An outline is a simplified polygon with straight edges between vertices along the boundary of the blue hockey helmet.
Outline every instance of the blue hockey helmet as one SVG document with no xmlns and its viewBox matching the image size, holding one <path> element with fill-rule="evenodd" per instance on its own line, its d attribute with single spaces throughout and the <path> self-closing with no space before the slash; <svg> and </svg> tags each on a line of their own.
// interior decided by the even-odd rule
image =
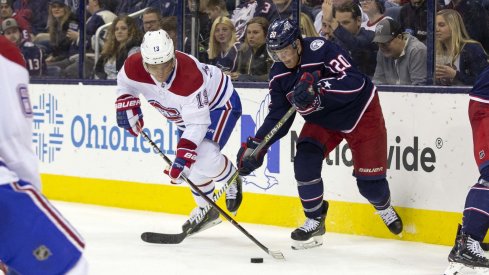
<svg viewBox="0 0 489 275">
<path fill-rule="evenodd" d="M 268 29 L 267 37 L 266 38 L 267 49 L 270 53 L 284 48 L 291 44 L 295 45 L 295 40 L 301 37 L 300 30 L 296 21 L 287 18 L 283 19 L 279 18 L 274 20 Z"/>
</svg>

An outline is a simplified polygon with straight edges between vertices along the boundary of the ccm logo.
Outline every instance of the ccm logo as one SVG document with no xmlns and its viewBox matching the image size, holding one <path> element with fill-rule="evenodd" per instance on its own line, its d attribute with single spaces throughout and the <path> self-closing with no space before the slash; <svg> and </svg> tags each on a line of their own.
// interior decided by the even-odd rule
<svg viewBox="0 0 489 275">
<path fill-rule="evenodd" d="M 140 100 L 138 99 L 136 100 L 132 100 L 128 101 L 118 102 L 116 103 L 116 107 L 117 109 L 124 108 L 135 107 L 140 106 Z"/>
<path fill-rule="evenodd" d="M 196 155 L 192 153 L 185 153 L 184 158 L 194 160 L 195 162 L 196 158 Z"/>
</svg>

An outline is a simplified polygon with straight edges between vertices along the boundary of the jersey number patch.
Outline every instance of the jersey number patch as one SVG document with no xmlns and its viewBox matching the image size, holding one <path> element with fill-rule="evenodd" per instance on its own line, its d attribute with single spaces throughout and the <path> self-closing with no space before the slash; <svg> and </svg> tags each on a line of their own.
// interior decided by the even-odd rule
<svg viewBox="0 0 489 275">
<path fill-rule="evenodd" d="M 23 84 L 21 84 L 17 86 L 17 90 L 21 106 L 25 116 L 28 117 L 32 117 L 33 113 L 29 97 L 29 94 L 27 85 Z"/>
</svg>

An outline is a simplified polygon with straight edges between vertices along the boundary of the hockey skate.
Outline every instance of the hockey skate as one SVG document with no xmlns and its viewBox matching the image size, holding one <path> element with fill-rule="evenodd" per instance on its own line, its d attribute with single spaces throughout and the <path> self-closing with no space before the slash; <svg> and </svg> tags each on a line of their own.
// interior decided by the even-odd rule
<svg viewBox="0 0 489 275">
<path fill-rule="evenodd" d="M 303 226 L 299 227 L 291 233 L 291 237 L 293 240 L 292 249 L 297 250 L 307 249 L 322 245 L 323 241 L 323 236 L 325 233 L 325 221 L 329 205 L 327 201 L 323 201 L 324 205 L 323 210 L 320 217 L 314 218 L 307 218 Z"/>
<path fill-rule="evenodd" d="M 471 238 L 469 235 L 459 231 L 456 238 L 455 244 L 450 253 L 448 257 L 449 264 L 448 268 L 444 272 L 445 275 L 452 275 L 459 274 L 463 269 L 467 268 L 477 272 L 477 274 L 489 274 L 489 260 L 485 257 L 484 252 L 481 247 L 479 242 Z"/>
<path fill-rule="evenodd" d="M 377 211 L 376 214 L 380 215 L 380 216 L 385 224 L 392 233 L 397 235 L 401 233 L 403 229 L 403 225 L 402 221 L 400 217 L 392 206 L 390 206 L 386 209 Z"/>
<path fill-rule="evenodd" d="M 188 235 L 192 235 L 214 226 L 222 222 L 219 217 L 220 213 L 213 206 L 203 217 L 203 208 L 197 207 L 192 210 L 189 220 L 182 225 L 182 231 L 187 233 Z"/>
<path fill-rule="evenodd" d="M 242 201 L 242 181 L 241 179 L 238 175 L 233 183 L 232 182 L 226 192 L 226 204 L 227 210 L 235 215 L 236 215 L 236 213 L 239 208 Z"/>
</svg>

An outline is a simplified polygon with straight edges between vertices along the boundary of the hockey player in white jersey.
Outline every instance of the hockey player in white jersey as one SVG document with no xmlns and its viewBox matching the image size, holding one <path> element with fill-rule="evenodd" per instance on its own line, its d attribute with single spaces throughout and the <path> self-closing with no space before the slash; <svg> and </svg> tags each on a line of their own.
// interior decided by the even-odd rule
<svg viewBox="0 0 489 275">
<path fill-rule="evenodd" d="M 0 36 L 0 82 L 2 86 L 0 93 L 1 98 L 0 103 L 0 274 L 43 274 L 50 275 L 59 274 L 78 275 L 87 274 L 87 264 L 83 254 L 85 244 L 83 239 L 40 192 L 41 183 L 38 168 L 38 160 L 32 148 L 32 119 L 33 111 L 30 104 L 28 89 L 29 75 L 25 65 L 25 61 L 16 45 L 7 40 L 4 36 Z"/>
<path fill-rule="evenodd" d="M 169 121 L 175 123 L 178 128 L 180 136 L 173 165 L 164 170 L 173 184 L 181 183 L 180 177 L 182 173 L 212 200 L 216 183 L 226 183 L 237 169 L 221 152 L 242 112 L 240 99 L 231 82 L 230 78 L 214 66 L 201 63 L 194 57 L 174 49 L 172 40 L 164 30 L 148 31 L 144 36 L 140 53 L 133 54 L 126 60 L 117 77 L 117 96 L 116 105 L 118 126 L 127 129 L 132 135 L 137 136 L 143 128 L 144 123 L 139 98 L 140 93 Z M 194 220 L 208 203 L 195 190 L 191 191 L 198 206 L 191 213 L 190 221 L 194 223 L 190 232 L 191 234 L 220 222 L 218 210 L 212 208 L 199 224 Z M 226 193 L 226 207 L 231 212 L 237 212 L 242 199 L 240 179 L 232 183 Z"/>
</svg>

